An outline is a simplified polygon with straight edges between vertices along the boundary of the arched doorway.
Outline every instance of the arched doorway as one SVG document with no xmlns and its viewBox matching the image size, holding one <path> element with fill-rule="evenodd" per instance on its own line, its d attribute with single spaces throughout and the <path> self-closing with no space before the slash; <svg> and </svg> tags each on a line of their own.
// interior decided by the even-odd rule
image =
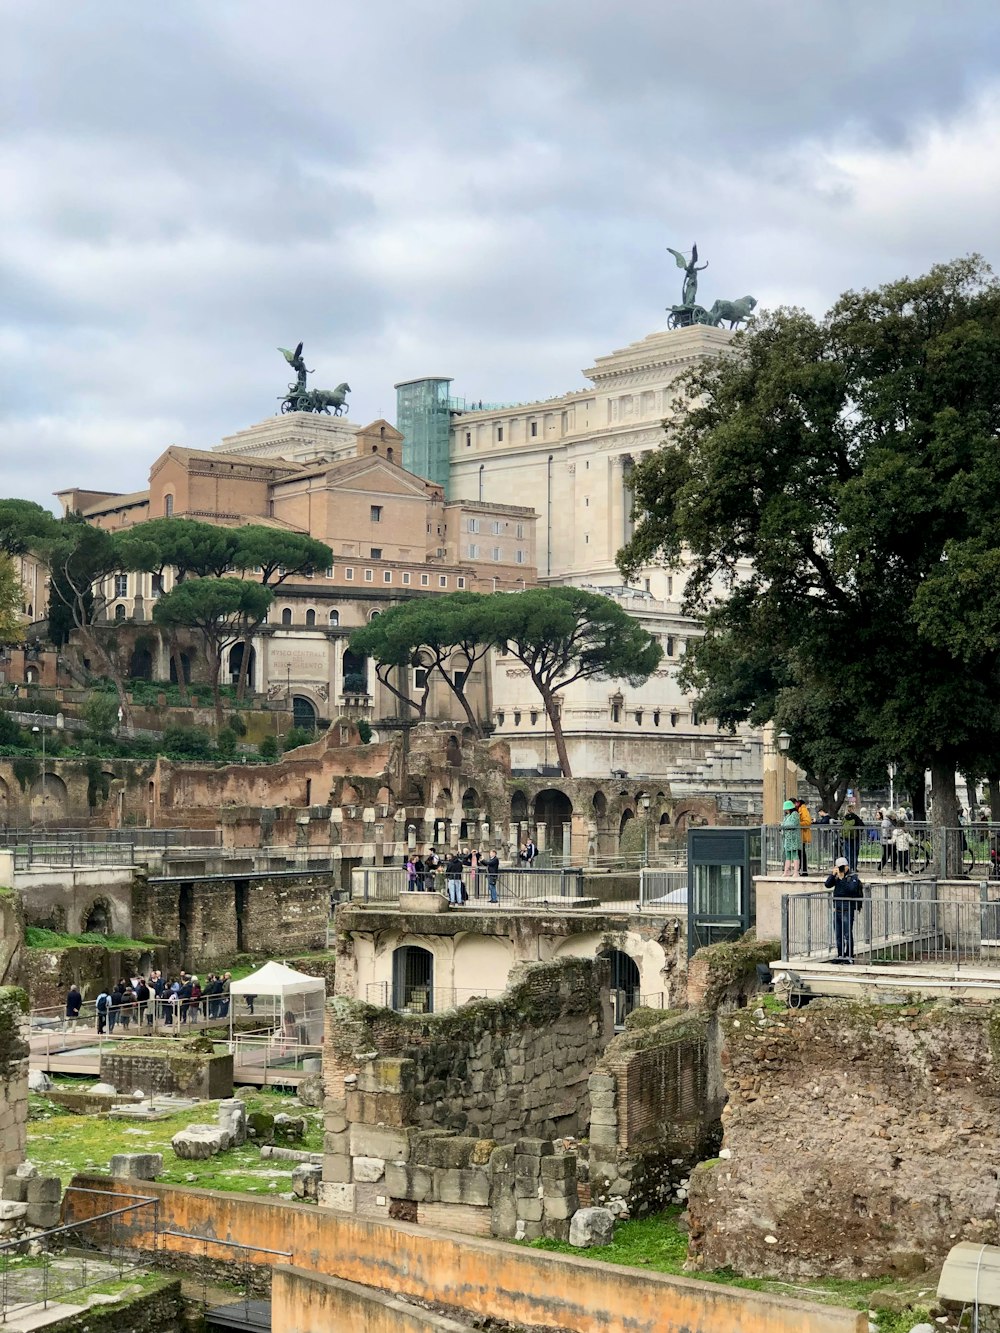
<svg viewBox="0 0 1000 1333">
<path fill-rule="evenodd" d="M 113 923 L 111 906 L 106 898 L 98 897 L 89 907 L 82 920 L 82 933 L 91 933 L 105 935 L 112 933 Z"/>
<path fill-rule="evenodd" d="M 556 854 L 561 854 L 564 846 L 564 829 L 570 825 L 573 811 L 572 803 L 565 793 L 550 787 L 538 793 L 534 803 L 534 820 L 536 829 L 545 828 L 545 847 Z"/>
<path fill-rule="evenodd" d="M 343 656 L 343 693 L 348 694 L 367 694 L 367 660 L 347 649 Z"/>
<path fill-rule="evenodd" d="M 458 739 L 455 735 L 451 735 L 448 739 L 446 751 L 446 762 L 449 766 L 456 767 L 460 767 L 462 762 L 461 748 Z"/>
<path fill-rule="evenodd" d="M 311 701 L 305 696 L 297 695 L 292 698 L 293 720 L 293 726 L 310 731 L 315 731 L 317 720 L 317 710 Z"/>
<path fill-rule="evenodd" d="M 433 1013 L 433 956 L 427 949 L 413 945 L 397 947 L 393 954 L 393 972 L 392 1005 L 394 1010 L 409 1013 Z"/>
<path fill-rule="evenodd" d="M 245 646 L 243 642 L 237 642 L 230 650 L 228 660 L 228 670 L 231 685 L 238 685 L 243 661 Z M 256 651 L 251 645 L 249 654 L 246 683 L 249 690 L 253 693 L 255 686 Z"/>
<path fill-rule="evenodd" d="M 611 994 L 615 1025 L 619 1027 L 623 1026 L 627 1016 L 638 1005 L 640 996 L 640 975 L 638 967 L 634 960 L 622 950 L 612 949 L 608 954 L 611 965 Z"/>
<path fill-rule="evenodd" d="M 179 655 L 181 664 L 181 668 L 185 685 L 191 683 L 191 659 L 190 654 L 182 651 Z M 171 653 L 169 671 L 169 678 L 171 683 L 178 684 L 175 655 Z"/>
<path fill-rule="evenodd" d="M 153 658 L 150 649 L 144 646 L 137 646 L 132 653 L 129 666 L 129 678 L 149 681 L 153 680 Z"/>
<path fill-rule="evenodd" d="M 463 816 L 460 828 L 460 838 L 464 840 L 472 837 L 474 842 L 476 838 L 475 821 L 480 808 L 480 797 L 475 788 L 469 788 L 464 793 L 462 799 Z"/>
</svg>

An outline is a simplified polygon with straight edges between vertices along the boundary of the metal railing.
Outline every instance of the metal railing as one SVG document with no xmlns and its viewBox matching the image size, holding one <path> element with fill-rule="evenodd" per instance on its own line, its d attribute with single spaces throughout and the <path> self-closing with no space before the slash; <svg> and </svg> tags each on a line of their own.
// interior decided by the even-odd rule
<svg viewBox="0 0 1000 1333">
<path fill-rule="evenodd" d="M 394 992 L 394 986 L 388 982 L 367 983 L 365 990 L 365 1001 L 372 1006 L 390 1008 L 406 1014 L 425 1014 L 446 1012 L 483 999 L 496 999 L 505 993 L 504 989 L 407 986 L 405 998 Z"/>
<path fill-rule="evenodd" d="M 949 828 L 936 828 L 928 823 L 910 822 L 896 828 L 887 840 L 878 824 L 851 829 L 839 821 L 827 825 L 813 824 L 810 830 L 810 840 L 805 846 L 809 873 L 826 873 L 837 857 L 844 856 L 861 876 L 897 874 L 903 877 L 928 874 L 950 877 L 997 878 L 1000 861 L 1000 824 L 978 824 Z M 769 824 L 763 828 L 763 853 L 766 873 L 780 872 L 785 860 L 785 828 Z"/>
<path fill-rule="evenodd" d="M 959 966 L 1000 962 L 1000 885 L 986 882 L 969 885 L 966 891 L 939 898 L 936 883 L 911 881 L 867 886 L 859 908 L 849 914 L 853 958 L 875 964 L 926 962 Z M 838 909 L 830 891 L 782 897 L 782 961 L 830 961 L 838 956 Z M 840 924 L 841 942 L 846 928 Z"/>
<path fill-rule="evenodd" d="M 644 909 L 653 909 L 686 916 L 687 905 L 688 871 L 686 863 L 671 869 L 644 868 L 639 872 L 639 906 Z"/>
<path fill-rule="evenodd" d="M 99 866 L 121 868 L 132 868 L 135 864 L 135 847 L 132 843 L 98 844 L 67 842 L 52 842 L 45 838 L 13 847 L 14 870 L 29 870 L 35 868 L 91 868 Z"/>
<path fill-rule="evenodd" d="M 322 1045 L 309 1045 L 284 1036 L 281 1032 L 271 1031 L 263 1035 L 235 1035 L 232 1045 L 234 1060 L 234 1075 L 238 1081 L 245 1079 L 265 1086 L 289 1084 L 289 1075 L 293 1084 L 306 1074 L 320 1070 L 323 1050 Z M 316 1065 L 307 1066 L 306 1061 L 316 1061 Z"/>
<path fill-rule="evenodd" d="M 579 867 L 545 869 L 510 867 L 501 869 L 497 878 L 499 904 L 536 901 L 541 902 L 584 897 L 584 870 Z M 440 871 L 435 875 L 424 875 L 414 890 L 409 886 L 404 866 L 386 867 L 359 867 L 352 871 L 352 901 L 396 903 L 400 894 L 407 891 L 426 891 L 447 892 L 447 876 Z M 470 904 L 487 905 L 490 900 L 488 878 L 485 869 L 478 869 L 475 874 L 466 869 L 461 877 Z"/>
<path fill-rule="evenodd" d="M 0 830 L 0 845 L 7 847 L 26 845 L 38 842 L 48 845 L 56 843 L 132 845 L 145 848 L 193 847 L 221 847 L 221 828 L 152 828 L 127 826 L 119 828 L 88 827 L 80 828 L 50 828 L 45 830 L 35 827 L 3 826 Z"/>
<path fill-rule="evenodd" d="M 150 1249 L 156 1252 L 159 1200 L 153 1197 L 84 1189 L 71 1185 L 66 1192 L 93 1195 L 113 1200 L 130 1199 L 134 1201 L 102 1212 L 86 1219 L 43 1230 L 25 1238 L 0 1243 L 0 1324 L 13 1317 L 23 1320 L 32 1307 L 47 1309 L 50 1303 L 63 1302 L 68 1295 L 125 1279 L 126 1274 L 145 1273 L 150 1267 L 150 1258 L 132 1246 L 136 1225 L 152 1233 Z"/>
</svg>

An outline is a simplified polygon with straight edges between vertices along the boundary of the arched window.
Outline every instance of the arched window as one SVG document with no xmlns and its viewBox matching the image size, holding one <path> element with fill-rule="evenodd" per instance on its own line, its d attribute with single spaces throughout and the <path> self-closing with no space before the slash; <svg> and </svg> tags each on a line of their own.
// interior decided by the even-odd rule
<svg viewBox="0 0 1000 1333">
<path fill-rule="evenodd" d="M 119 603 L 115 606 L 114 617 L 116 622 L 123 622 L 126 618 L 126 609 L 124 605 Z"/>
<path fill-rule="evenodd" d="M 370 612 L 368 618 L 370 623 L 372 621 L 380 615 L 380 611 L 375 610 Z"/>
<path fill-rule="evenodd" d="M 418 946 L 409 945 L 396 948 L 393 955 L 393 978 L 392 1009 L 402 1012 L 419 1014 L 433 1012 L 433 955 L 427 950 Z"/>
<path fill-rule="evenodd" d="M 332 626 L 339 626 L 340 620 L 339 610 L 334 609 L 329 612 L 329 624 Z"/>
<path fill-rule="evenodd" d="M 348 648 L 343 655 L 343 689 L 345 694 L 358 694 L 367 693 L 367 659 L 359 655 L 352 653 Z"/>
<path fill-rule="evenodd" d="M 309 608 L 306 613 L 305 622 L 307 627 L 314 627 L 316 622 L 316 614 L 314 609 Z"/>
<path fill-rule="evenodd" d="M 314 731 L 316 727 L 317 713 L 315 706 L 307 697 L 297 695 L 292 698 L 293 718 L 294 726 L 310 731 Z"/>
<path fill-rule="evenodd" d="M 391 464 L 394 460 L 394 451 L 392 447 L 387 448 L 387 459 Z"/>
<path fill-rule="evenodd" d="M 620 1027 L 624 1025 L 625 1019 L 635 1008 L 639 1002 L 640 994 L 640 974 L 637 964 L 629 955 L 618 949 L 612 949 L 610 953 L 611 971 L 611 992 L 615 1024 Z"/>
<path fill-rule="evenodd" d="M 292 624 L 292 612 L 290 607 L 286 607 L 282 609 L 281 616 L 281 623 L 284 627 Z"/>
<path fill-rule="evenodd" d="M 174 512 L 174 498 L 172 494 L 168 492 L 164 498 L 164 515 L 167 517 L 171 517 Z"/>
</svg>

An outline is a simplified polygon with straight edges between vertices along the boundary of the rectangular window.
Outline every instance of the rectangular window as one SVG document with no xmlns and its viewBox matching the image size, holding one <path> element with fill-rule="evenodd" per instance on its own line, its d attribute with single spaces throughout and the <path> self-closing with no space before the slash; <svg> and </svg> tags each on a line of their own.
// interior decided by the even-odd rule
<svg viewBox="0 0 1000 1333">
<path fill-rule="evenodd" d="M 468 674 L 467 672 L 459 671 L 454 671 L 453 678 L 456 690 L 461 691 L 464 687 Z"/>
<path fill-rule="evenodd" d="M 672 658 L 675 654 L 675 639 L 673 635 L 668 635 L 666 639 L 666 652 L 667 656 Z"/>
<path fill-rule="evenodd" d="M 382 513 L 382 505 L 371 505 L 370 510 L 370 515 L 372 523 L 377 523 L 381 521 Z"/>
<path fill-rule="evenodd" d="M 428 670 L 424 668 L 416 668 L 414 674 L 414 684 L 416 689 L 425 689 L 427 682 Z"/>
<path fill-rule="evenodd" d="M 353 581 L 354 577 L 354 569 L 349 567 L 345 569 L 344 576 L 346 581 Z"/>
<path fill-rule="evenodd" d="M 525 552 L 519 548 L 516 553 L 516 563 L 521 564 L 525 563 Z"/>
<path fill-rule="evenodd" d="M 114 580 L 114 595 L 117 597 L 124 597 L 128 595 L 128 574 L 116 574 Z"/>
<path fill-rule="evenodd" d="M 364 577 L 365 581 L 369 582 L 373 582 L 374 572 L 370 569 L 366 569 L 364 572 Z"/>
<path fill-rule="evenodd" d="M 370 558 L 376 560 L 382 560 L 382 548 L 370 548 Z"/>
<path fill-rule="evenodd" d="M 530 424 L 530 434 L 531 438 L 537 437 L 537 422 L 533 420 Z"/>
<path fill-rule="evenodd" d="M 468 546 L 468 557 L 471 559 L 479 558 L 480 548 L 478 544 L 470 543 Z"/>
<path fill-rule="evenodd" d="M 492 551 L 492 557 L 494 561 L 499 562 L 502 558 L 502 548 L 498 547 L 494 547 Z"/>
<path fill-rule="evenodd" d="M 425 573 L 421 573 L 420 580 L 421 586 L 429 586 L 429 575 Z"/>
<path fill-rule="evenodd" d="M 498 442 L 503 442 L 504 436 L 504 428 L 500 425 L 497 430 L 497 438 Z"/>
<path fill-rule="evenodd" d="M 494 535 L 500 535 L 502 532 L 502 524 L 499 520 L 495 520 L 492 525 L 492 531 Z"/>
<path fill-rule="evenodd" d="M 383 573 L 383 581 L 387 584 L 392 582 L 392 572 L 389 570 L 385 570 Z"/>
<path fill-rule="evenodd" d="M 469 533 L 478 533 L 480 529 L 480 524 L 478 519 L 470 517 L 468 520 L 467 528 Z"/>
<path fill-rule="evenodd" d="M 409 585 L 411 580 L 411 575 L 409 571 L 404 571 L 401 576 L 402 582 L 405 585 Z"/>
<path fill-rule="evenodd" d="M 439 578 L 439 588 L 446 588 L 448 585 L 448 581 L 447 576 L 441 575 Z"/>
<path fill-rule="evenodd" d="M 467 447 L 471 447 L 472 439 L 471 432 L 466 432 L 465 442 Z"/>
<path fill-rule="evenodd" d="M 519 523 L 516 526 L 515 536 L 518 540 L 523 539 L 523 524 Z"/>
<path fill-rule="evenodd" d="M 464 589 L 466 585 L 466 581 L 464 577 L 460 576 L 457 579 L 457 587 L 460 589 Z"/>
<path fill-rule="evenodd" d="M 157 573 L 153 573 L 151 577 L 151 588 L 152 596 L 157 597 L 161 596 L 164 591 L 163 578 L 162 574 Z"/>
<path fill-rule="evenodd" d="M 328 566 L 326 570 L 326 577 L 331 580 L 334 576 L 334 566 Z"/>
</svg>

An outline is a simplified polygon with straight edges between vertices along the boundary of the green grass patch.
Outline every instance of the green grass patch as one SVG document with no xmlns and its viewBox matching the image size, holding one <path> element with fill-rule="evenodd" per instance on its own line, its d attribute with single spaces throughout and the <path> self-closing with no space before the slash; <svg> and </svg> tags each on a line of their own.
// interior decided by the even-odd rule
<svg viewBox="0 0 1000 1333">
<path fill-rule="evenodd" d="M 54 931 L 46 928 L 30 926 L 25 929 L 25 942 L 29 948 L 62 949 L 78 946 L 91 946 L 98 945 L 113 951 L 135 950 L 144 951 L 149 950 L 150 942 L 132 939 L 121 935 L 91 932 L 75 935 Z"/>
<path fill-rule="evenodd" d="M 30 1096 L 27 1155 L 43 1174 L 58 1175 L 65 1185 L 77 1172 L 107 1172 L 112 1154 L 128 1152 L 162 1152 L 165 1166 L 158 1179 L 165 1182 L 222 1190 L 276 1195 L 290 1190 L 294 1162 L 260 1158 L 258 1147 L 253 1142 L 204 1160 L 183 1160 L 175 1157 L 170 1142 L 175 1133 L 193 1123 L 216 1123 L 218 1102 L 203 1102 L 160 1121 L 142 1122 L 68 1113 L 44 1096 Z M 307 1118 L 307 1134 L 303 1143 L 290 1145 L 308 1152 L 321 1152 L 323 1141 L 322 1112 L 299 1106 L 291 1094 L 268 1090 L 246 1098 L 248 1111 L 262 1111 L 273 1114 L 283 1111 Z M 76 1086 L 83 1090 L 94 1082 L 90 1078 L 78 1080 Z M 69 1086 L 62 1078 L 59 1087 Z"/>
<path fill-rule="evenodd" d="M 684 1269 L 688 1251 L 688 1237 L 678 1224 L 681 1208 L 673 1207 L 661 1214 L 619 1223 L 609 1246 L 589 1248 L 584 1252 L 564 1242 L 546 1239 L 527 1242 L 532 1248 L 587 1257 L 594 1260 L 676 1275 L 694 1277 L 700 1280 L 862 1310 L 869 1309 L 869 1298 L 876 1291 L 903 1287 L 904 1283 L 887 1278 L 855 1281 L 841 1278 L 809 1279 L 792 1282 L 766 1278 L 745 1277 L 728 1268 L 711 1271 L 692 1271 Z M 919 1319 L 904 1320 L 909 1316 L 880 1311 L 878 1321 L 881 1333 L 906 1333 Z M 905 1285 L 912 1288 L 911 1278 Z"/>
</svg>

